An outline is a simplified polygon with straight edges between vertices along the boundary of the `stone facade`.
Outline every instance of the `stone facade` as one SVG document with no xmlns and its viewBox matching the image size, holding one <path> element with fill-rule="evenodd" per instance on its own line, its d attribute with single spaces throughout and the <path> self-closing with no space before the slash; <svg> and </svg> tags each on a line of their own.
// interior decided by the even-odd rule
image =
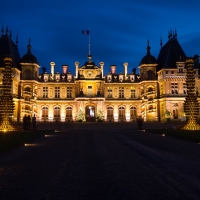
<svg viewBox="0 0 200 200">
<path fill-rule="evenodd" d="M 44 67 L 42 75 L 39 72 L 39 65 L 35 56 L 30 53 L 31 46 L 29 41 L 27 54 L 22 57 L 19 63 L 19 67 L 12 67 L 13 84 L 12 89 L 15 104 L 14 121 L 22 121 L 24 115 L 26 114 L 31 116 L 36 115 L 38 121 L 74 121 L 79 120 L 80 115 L 84 115 L 86 121 L 96 121 L 103 112 L 104 121 L 128 121 L 126 122 L 135 121 L 138 116 L 142 116 L 145 121 L 185 120 L 183 104 L 187 95 L 185 61 L 186 56 L 179 44 L 178 44 L 176 35 L 169 36 L 169 40 L 161 49 L 158 59 L 151 55 L 148 41 L 147 54 L 143 57 L 137 71 L 135 67 L 129 75 L 128 70 L 128 63 L 123 63 L 124 71 L 116 74 L 116 66 L 111 65 L 109 74 L 104 75 L 104 63 L 100 62 L 98 66 L 92 61 L 92 56 L 88 54 L 88 59 L 84 65 L 80 66 L 79 62 L 75 62 L 75 75 L 70 73 L 66 65 L 62 65 L 62 72 L 55 72 L 55 62 L 50 62 L 51 72 L 46 72 Z M 199 100 L 199 90 L 200 86 L 199 75 L 199 62 L 194 65 L 195 86 L 198 102 Z M 170 63 L 165 57 L 165 52 L 172 48 L 172 45 L 178 45 L 177 52 L 171 52 L 173 58 L 177 58 Z M 5 66 L 0 66 L 0 83 L 2 83 L 2 71 Z M 175 57 L 180 54 L 179 58 Z"/>
</svg>

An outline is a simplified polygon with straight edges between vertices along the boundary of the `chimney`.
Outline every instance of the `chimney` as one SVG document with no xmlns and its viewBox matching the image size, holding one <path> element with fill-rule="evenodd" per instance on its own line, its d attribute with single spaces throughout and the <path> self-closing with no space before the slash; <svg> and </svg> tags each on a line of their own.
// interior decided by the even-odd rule
<svg viewBox="0 0 200 200">
<path fill-rule="evenodd" d="M 53 62 L 50 63 L 51 67 L 51 73 L 53 77 L 54 75 L 54 71 L 55 63 Z"/>
<path fill-rule="evenodd" d="M 68 70 L 68 65 L 62 65 L 63 74 L 67 74 Z"/>
<path fill-rule="evenodd" d="M 104 71 L 103 73 L 104 62 L 101 62 L 99 63 L 101 68 L 102 78 L 104 78 L 104 74 L 103 76 Z"/>
<path fill-rule="evenodd" d="M 124 72 L 125 78 L 127 76 L 128 64 L 126 61 L 123 65 L 124 67 Z"/>
<path fill-rule="evenodd" d="M 111 74 L 116 74 L 116 65 L 112 65 L 110 66 Z"/>
<path fill-rule="evenodd" d="M 78 74 L 79 62 L 75 62 L 76 70 L 76 78 L 78 78 Z"/>
</svg>

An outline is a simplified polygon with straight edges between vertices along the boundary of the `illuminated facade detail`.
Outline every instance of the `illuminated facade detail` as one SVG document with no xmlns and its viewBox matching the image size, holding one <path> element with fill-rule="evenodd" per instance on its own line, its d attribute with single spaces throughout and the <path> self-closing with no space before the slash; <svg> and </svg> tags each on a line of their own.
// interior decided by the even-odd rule
<svg viewBox="0 0 200 200">
<path fill-rule="evenodd" d="M 12 58 L 10 57 L 4 57 L 3 62 L 4 60 L 4 65 L 5 67 L 3 71 L 2 84 L 2 94 L 0 97 L 0 131 L 4 131 L 4 132 L 16 130 L 18 129 L 14 126 L 13 122 L 14 106 L 15 108 L 11 90 L 12 88 L 12 72 L 11 68 L 12 62 Z"/>
<path fill-rule="evenodd" d="M 198 123 L 199 109 L 199 105 L 196 94 L 195 87 L 195 82 L 193 66 L 194 64 L 195 58 L 188 58 L 186 61 L 186 66 L 187 74 L 186 78 L 187 92 L 188 95 L 187 96 L 184 105 L 184 109 L 186 116 L 186 123 L 183 127 L 183 129 L 188 130 L 200 130 L 200 126 Z"/>
<path fill-rule="evenodd" d="M 20 57 L 17 47 L 8 35 L 2 35 L 0 38 L 0 56 L 3 58 L 6 52 L 5 45 L 5 41 L 9 42 L 10 53 L 13 58 L 12 63 L 12 75 L 13 81 L 11 91 L 15 107 L 13 117 L 14 121 L 22 121 L 24 115 L 36 116 L 38 121 L 74 121 L 78 120 L 87 121 L 94 121 L 100 117 L 106 121 L 135 121 L 138 116 L 142 116 L 145 121 L 166 121 L 166 111 L 170 113 L 170 120 L 185 120 L 184 105 L 184 101 L 188 94 L 188 90 L 186 82 L 186 56 L 177 39 L 177 34 L 170 36 L 166 44 L 162 46 L 159 55 L 157 59 L 151 55 L 149 40 L 147 44 L 146 54 L 141 60 L 139 66 L 129 66 L 127 62 L 122 63 L 123 72 L 117 73 L 117 65 L 110 65 L 110 71 L 104 75 L 104 62 L 100 62 L 98 67 L 92 60 L 92 56 L 88 54 L 88 60 L 81 66 L 79 62 L 75 62 L 75 76 L 69 71 L 70 66 L 66 65 L 62 65 L 62 72 L 55 72 L 56 66 L 56 62 L 50 62 L 50 72 L 48 73 L 45 67 L 42 67 L 42 73 L 39 72 L 40 67 L 36 58 L 31 52 L 30 38 L 27 45 L 28 51 L 24 56 Z M 195 80 L 194 85 L 197 101 L 199 101 L 199 93 L 200 83 L 198 58 L 194 62 L 193 76 Z M 2 76 L 5 65 L 0 59 L 0 86 L 3 82 Z M 133 67 L 130 73 L 127 67 Z M 4 92 L 0 88 L 0 95 Z"/>
</svg>

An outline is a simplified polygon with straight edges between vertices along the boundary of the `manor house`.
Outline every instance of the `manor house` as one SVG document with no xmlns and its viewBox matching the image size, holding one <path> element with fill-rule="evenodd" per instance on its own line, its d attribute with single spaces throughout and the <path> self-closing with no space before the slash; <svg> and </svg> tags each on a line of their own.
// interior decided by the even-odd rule
<svg viewBox="0 0 200 200">
<path fill-rule="evenodd" d="M 8 56 L 12 57 L 12 75 L 13 79 L 12 86 L 12 91 L 15 108 L 13 118 L 16 121 L 22 121 L 24 115 L 36 116 L 37 121 L 74 121 L 79 120 L 94 121 L 97 119 L 103 119 L 106 121 L 124 121 L 128 122 L 133 121 L 139 116 L 143 117 L 144 121 L 163 121 L 168 119 L 175 120 L 184 120 L 185 116 L 183 107 L 185 99 L 187 95 L 186 78 L 186 67 L 185 63 L 187 56 L 178 41 L 176 32 L 170 32 L 167 43 L 163 45 L 161 40 L 161 48 L 157 59 L 151 55 L 149 41 L 146 50 L 146 54 L 141 60 L 139 66 L 133 69 L 129 75 L 128 70 L 129 66 L 127 62 L 123 63 L 123 72 L 117 73 L 116 66 L 111 64 L 109 74 L 104 74 L 104 62 L 96 63 L 92 62 L 92 55 L 89 55 L 85 63 L 75 62 L 75 74 L 70 73 L 67 65 L 62 65 L 62 72 L 55 72 L 55 62 L 50 62 L 51 71 L 47 72 L 43 67 L 43 73 L 39 73 L 40 66 L 36 57 L 32 54 L 30 40 L 27 47 L 28 49 L 27 53 L 21 57 L 18 50 L 17 41 L 14 43 L 8 30 L 2 32 L 0 39 L 0 85 L 2 85 L 2 76 L 4 67 L 3 57 Z M 196 88 L 196 92 L 199 102 L 199 90 L 200 86 L 199 75 L 199 68 L 198 55 L 194 65 L 194 72 Z M 0 91 L 1 96 L 3 91 Z"/>
</svg>

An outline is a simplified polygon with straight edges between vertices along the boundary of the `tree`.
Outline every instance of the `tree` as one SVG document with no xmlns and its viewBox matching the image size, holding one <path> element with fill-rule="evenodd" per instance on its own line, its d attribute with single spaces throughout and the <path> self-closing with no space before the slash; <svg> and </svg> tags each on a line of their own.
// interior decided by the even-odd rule
<svg viewBox="0 0 200 200">
<path fill-rule="evenodd" d="M 102 110 L 100 109 L 98 109 L 96 120 L 97 118 L 97 121 L 103 121 L 104 119 L 104 114 Z"/>
<path fill-rule="evenodd" d="M 81 108 L 78 112 L 77 116 L 76 117 L 76 121 L 83 122 L 81 121 L 86 121 L 85 116 L 85 114 Z"/>
<path fill-rule="evenodd" d="M 13 97 L 11 92 L 12 84 L 12 72 L 11 68 L 12 64 L 12 58 L 8 56 L 7 56 L 5 57 L 4 58 L 4 66 L 2 83 L 2 94 L 0 97 L 0 131 L 5 131 L 3 132 L 14 130 L 16 130 L 16 126 L 15 128 L 12 119 L 14 112 L 14 104 Z"/>
</svg>

